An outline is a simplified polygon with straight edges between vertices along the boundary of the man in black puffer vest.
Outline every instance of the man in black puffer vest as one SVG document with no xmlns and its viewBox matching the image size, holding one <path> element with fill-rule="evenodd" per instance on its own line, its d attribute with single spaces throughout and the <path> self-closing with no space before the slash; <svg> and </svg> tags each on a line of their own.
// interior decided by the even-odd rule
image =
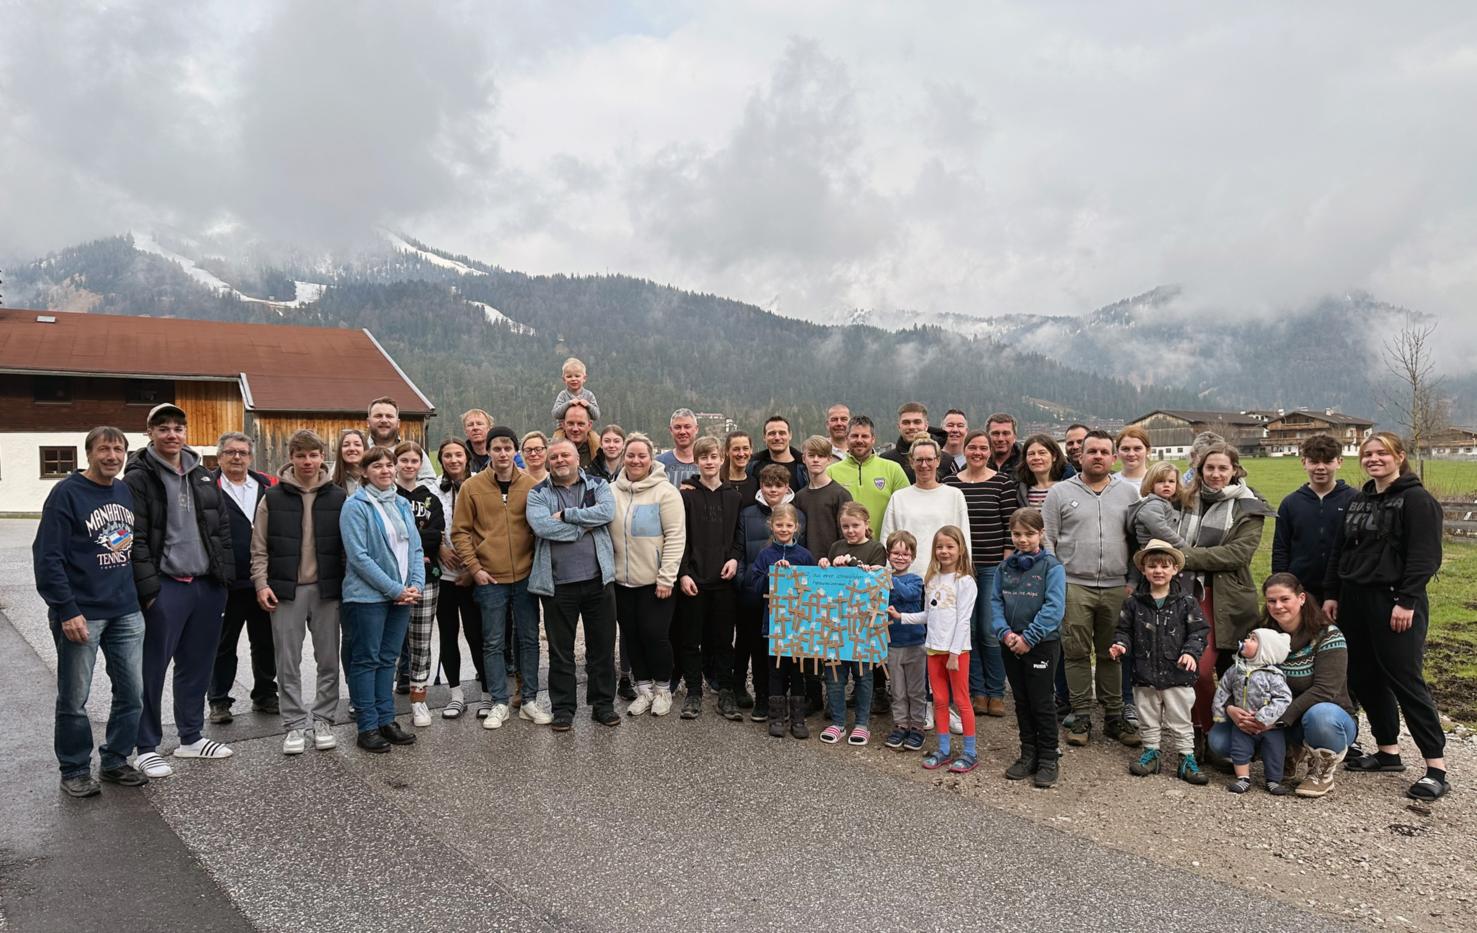
<svg viewBox="0 0 1477 933">
<path fill-rule="evenodd" d="M 134 497 L 135 522 L 132 557 L 136 587 L 146 626 L 143 659 L 143 705 L 135 766 L 151 778 L 168 777 L 173 769 L 156 751 L 162 737 L 161 708 L 165 673 L 172 660 L 174 713 L 180 744 L 173 753 L 176 758 L 230 758 L 231 748 L 201 736 L 206 695 L 218 645 L 228 588 L 234 577 L 235 561 L 222 492 L 196 452 L 186 445 L 186 414 L 180 407 L 166 402 L 151 409 L 146 423 L 150 443 L 128 462 L 124 478 Z"/>
<path fill-rule="evenodd" d="M 345 560 L 338 519 L 347 494 L 332 482 L 324 463 L 326 443 L 311 430 L 299 430 L 289 441 L 290 463 L 279 472 L 280 482 L 269 490 L 259 505 L 252 535 L 251 578 L 261 607 L 271 614 L 279 685 L 279 707 L 286 733 L 283 754 L 302 754 L 310 734 L 315 748 L 325 751 L 337 745 L 331 727 L 339 696 L 339 611 Z M 317 677 L 310 715 L 302 690 L 300 668 L 304 638 L 311 632 Z"/>
</svg>

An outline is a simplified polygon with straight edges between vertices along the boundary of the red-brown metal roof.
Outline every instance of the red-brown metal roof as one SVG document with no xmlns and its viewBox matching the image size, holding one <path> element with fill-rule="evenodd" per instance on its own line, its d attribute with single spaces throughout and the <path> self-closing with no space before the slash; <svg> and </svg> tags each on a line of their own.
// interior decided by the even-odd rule
<svg viewBox="0 0 1477 933">
<path fill-rule="evenodd" d="M 362 411 L 376 396 L 395 398 L 403 413 L 432 413 L 435 407 L 393 361 L 368 331 L 281 325 L 237 323 L 0 308 L 0 371 L 144 376 L 154 378 L 246 378 L 248 408 L 259 411 L 336 412 Z"/>
</svg>

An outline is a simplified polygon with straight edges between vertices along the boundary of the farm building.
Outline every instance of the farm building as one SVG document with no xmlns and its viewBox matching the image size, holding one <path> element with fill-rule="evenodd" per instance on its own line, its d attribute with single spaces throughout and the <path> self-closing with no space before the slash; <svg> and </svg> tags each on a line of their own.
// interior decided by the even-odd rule
<svg viewBox="0 0 1477 933">
<path fill-rule="evenodd" d="M 1359 444 L 1371 435 L 1374 424 L 1372 420 L 1343 414 L 1332 409 L 1314 410 L 1299 409 L 1283 412 L 1274 412 L 1266 425 L 1266 436 L 1263 442 L 1264 451 L 1267 456 L 1298 456 L 1301 443 L 1314 434 L 1329 434 L 1340 441 L 1345 456 L 1357 456 Z"/>
<path fill-rule="evenodd" d="M 426 422 L 436 413 L 433 405 L 367 330 L 337 329 L 5 309 L 0 316 L 0 513 L 38 512 L 55 481 L 85 464 L 82 439 L 90 428 L 107 423 L 127 431 L 131 448 L 145 444 L 144 421 L 151 406 L 172 401 L 188 414 L 188 443 L 212 463 L 220 434 L 239 430 L 257 440 L 256 468 L 273 471 L 287 460 L 286 443 L 295 430 L 311 427 L 332 444 L 343 427 L 364 427 L 368 402 L 385 395 L 400 404 L 403 437 L 425 444 Z"/>
<path fill-rule="evenodd" d="M 1253 454 L 1260 450 L 1266 424 L 1265 414 L 1227 411 L 1156 410 L 1128 422 L 1126 426 L 1136 426 L 1146 431 L 1150 438 L 1150 459 L 1172 459 L 1186 457 L 1195 436 L 1208 430 L 1224 437 L 1244 454 Z"/>
<path fill-rule="evenodd" d="M 1423 440 L 1423 446 L 1427 456 L 1438 459 L 1470 459 L 1477 458 L 1477 429 L 1461 427 L 1454 427 L 1439 432 Z"/>
</svg>

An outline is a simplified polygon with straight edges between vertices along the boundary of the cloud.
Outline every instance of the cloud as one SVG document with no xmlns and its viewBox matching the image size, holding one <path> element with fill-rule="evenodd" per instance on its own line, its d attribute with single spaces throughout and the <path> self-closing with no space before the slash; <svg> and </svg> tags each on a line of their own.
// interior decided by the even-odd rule
<svg viewBox="0 0 1477 933">
<path fill-rule="evenodd" d="M 627 272 L 828 320 L 857 307 L 969 313 L 1079 313 L 1165 282 L 1183 284 L 1187 311 L 1209 321 L 1239 321 L 1353 289 L 1439 316 L 1458 348 L 1477 338 L 1467 302 L 1477 286 L 1477 126 L 1477 13 L 1469 4 L 1304 4 L 1222 10 L 1157 2 L 1133 7 L 992 2 L 942 8 L 879 3 L 609 4 L 374 4 L 100 3 L 82 14 L 39 1 L 12 4 L 0 57 L 0 174 L 24 183 L 0 186 L 0 253 L 27 256 L 88 236 L 158 223 L 197 230 L 234 218 L 270 237 L 333 243 L 380 223 L 397 224 L 448 248 L 531 272 Z"/>
</svg>

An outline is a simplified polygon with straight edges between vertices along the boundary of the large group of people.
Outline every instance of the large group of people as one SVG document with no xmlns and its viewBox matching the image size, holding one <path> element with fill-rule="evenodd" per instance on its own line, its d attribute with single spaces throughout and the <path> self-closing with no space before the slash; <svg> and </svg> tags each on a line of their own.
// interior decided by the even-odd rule
<svg viewBox="0 0 1477 933">
<path fill-rule="evenodd" d="M 33 548 L 36 585 L 48 606 L 59 659 L 55 744 L 64 791 L 78 798 L 171 775 L 159 709 L 167 670 L 173 665 L 174 759 L 229 759 L 233 750 L 203 729 L 231 721 L 239 637 L 251 640 L 252 710 L 281 717 L 283 754 L 330 749 L 344 681 L 360 749 L 386 754 L 431 726 L 432 642 L 450 693 L 440 717 L 476 716 L 489 731 L 519 720 L 567 733 L 578 709 L 576 635 L 582 628 L 587 707 L 594 722 L 612 727 L 637 716 L 700 718 L 707 706 L 725 720 L 766 722 L 770 736 L 808 738 L 808 716 L 825 715 L 822 742 L 869 745 L 873 716 L 892 716 L 884 747 L 922 754 L 922 766 L 966 773 L 979 765 L 975 717 L 1006 717 L 1009 692 L 1021 744 L 1004 777 L 1050 788 L 1060 777 L 1061 745 L 1087 746 L 1097 716 L 1105 739 L 1132 748 L 1128 771 L 1208 784 L 1207 761 L 1230 769 L 1233 792 L 1252 790 L 1251 761 L 1259 754 L 1267 791 L 1315 798 L 1330 792 L 1337 772 L 1404 771 L 1397 741 L 1402 715 L 1427 765 L 1408 795 L 1430 801 L 1447 792 L 1442 728 L 1422 671 L 1429 580 L 1441 564 L 1441 510 L 1410 470 L 1400 438 L 1377 432 L 1358 448 L 1368 482 L 1356 490 L 1337 480 L 1343 450 L 1333 437 L 1313 436 L 1300 451 L 1309 481 L 1273 510 L 1248 484 L 1235 447 L 1216 437 L 1199 439 L 1188 471 L 1152 460 L 1148 435 L 1133 426 L 1114 436 L 1084 425 L 1018 440 L 1016 419 L 998 412 L 973 431 L 963 409 L 950 409 L 937 429 L 917 401 L 897 410 L 898 442 L 879 453 L 876 423 L 840 403 L 825 410 L 826 434 L 797 439 L 786 416 L 765 420 L 758 445 L 743 431 L 703 438 L 690 408 L 672 413 L 669 448 L 601 418 L 583 362 L 567 360 L 550 430 L 518 433 L 475 408 L 433 453 L 402 437 L 393 399 L 371 402 L 365 423 L 330 440 L 298 430 L 278 471 L 254 470 L 254 440 L 237 432 L 220 437 L 215 471 L 186 443 L 186 412 L 166 402 L 147 414 L 147 446 L 132 452 L 118 427 L 96 427 L 85 439 L 87 467 L 59 482 L 47 500 Z M 805 667 L 768 651 L 770 568 L 808 564 L 890 571 L 887 663 Z M 103 651 L 114 695 L 96 777 L 86 705 L 97 651 Z M 1257 587 L 1250 564 L 1274 513 L 1273 574 Z M 299 673 L 309 637 L 317 675 L 310 690 Z M 1358 745 L 1361 705 L 1374 735 L 1370 750 Z M 409 694 L 409 730 L 397 716 L 396 693 Z M 547 643 L 547 706 L 540 702 L 542 644 Z M 472 681 L 463 681 L 461 640 L 473 656 Z"/>
</svg>

